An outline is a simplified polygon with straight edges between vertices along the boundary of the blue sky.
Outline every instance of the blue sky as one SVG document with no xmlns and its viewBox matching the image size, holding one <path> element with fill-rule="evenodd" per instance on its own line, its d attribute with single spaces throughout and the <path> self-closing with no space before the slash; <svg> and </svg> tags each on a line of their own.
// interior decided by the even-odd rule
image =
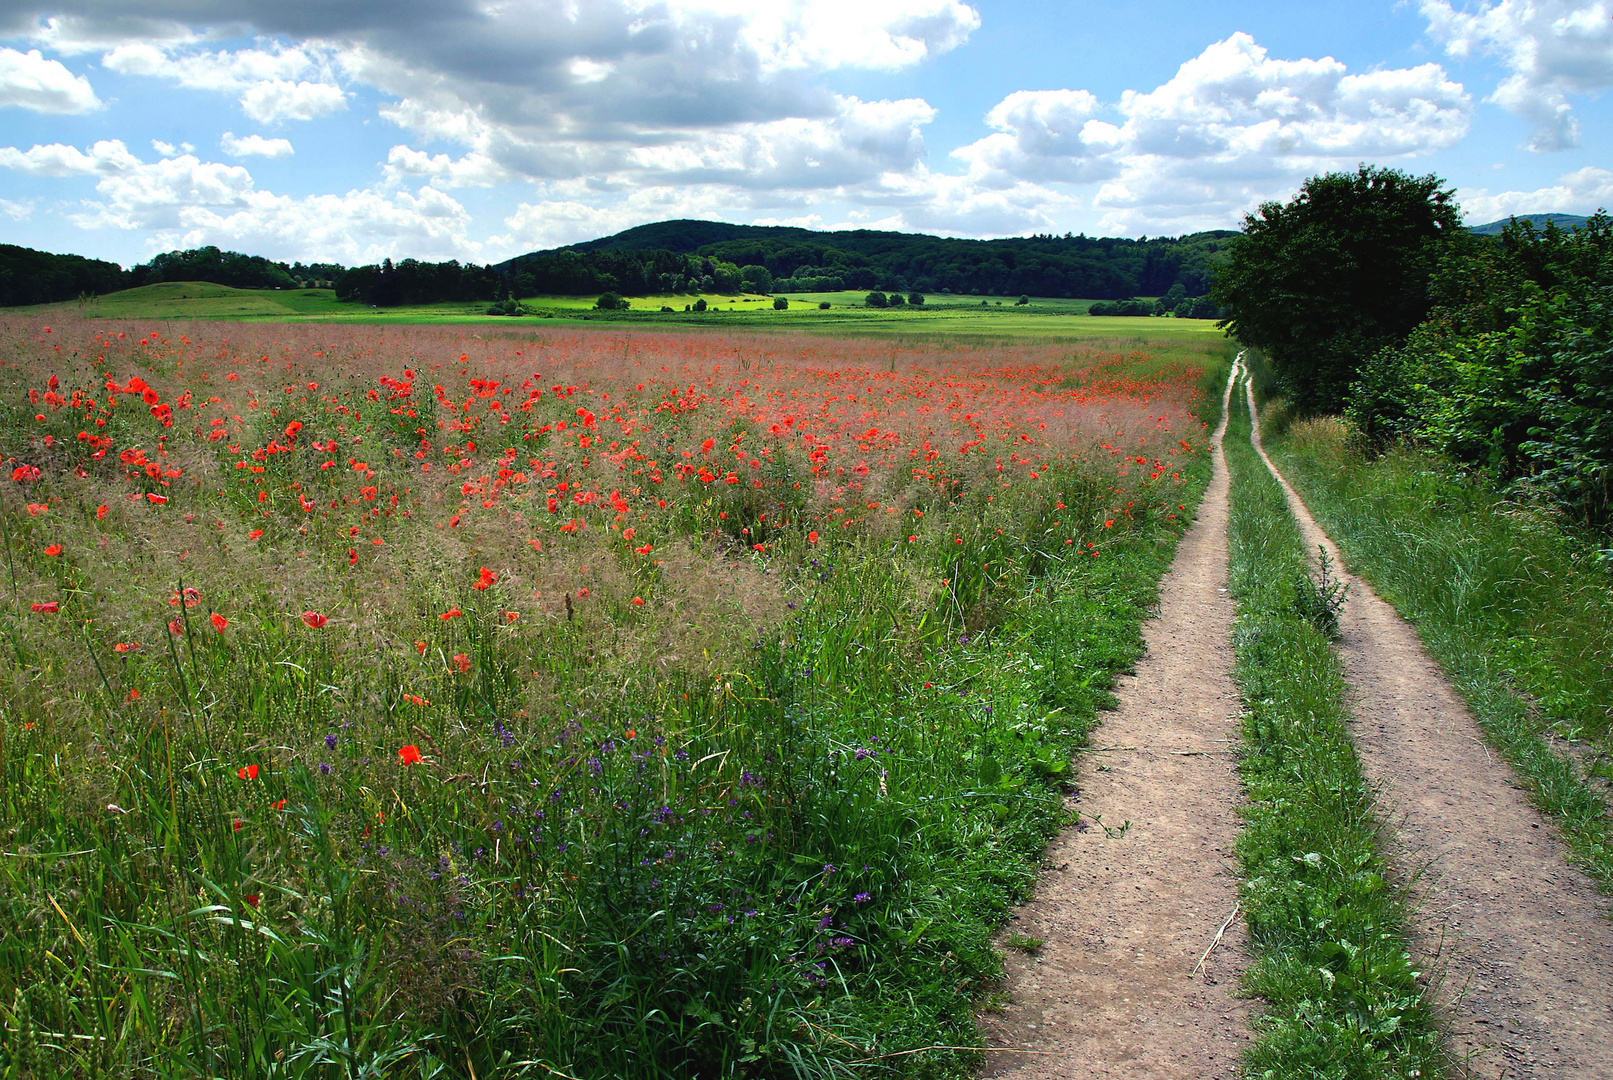
<svg viewBox="0 0 1613 1080">
<path fill-rule="evenodd" d="M 134 263 L 166 249 L 212 244 L 287 260 L 369 262 L 385 256 L 490 261 L 673 217 L 998 236 L 1046 232 L 1141 236 L 1232 226 L 1262 201 L 1287 198 L 1308 174 L 1370 162 L 1445 177 L 1474 223 L 1518 213 L 1612 208 L 1613 0 L 1412 0 L 1357 2 L 1093 3 L 1046 0 L 779 0 L 764 6 L 720 0 L 436 0 L 10 0 L 0 7 L 0 234 L 7 242 Z"/>
</svg>

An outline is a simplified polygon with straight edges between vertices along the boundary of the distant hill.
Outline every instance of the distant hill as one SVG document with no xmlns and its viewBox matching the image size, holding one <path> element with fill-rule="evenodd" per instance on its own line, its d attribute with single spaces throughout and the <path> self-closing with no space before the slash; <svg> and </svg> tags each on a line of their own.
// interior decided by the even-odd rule
<svg viewBox="0 0 1613 1080">
<path fill-rule="evenodd" d="M 1208 292 L 1214 260 L 1236 232 L 1226 230 L 1160 238 L 1101 238 L 1070 234 L 991 240 L 973 240 L 874 230 L 816 231 L 797 227 L 741 225 L 689 219 L 652 223 L 594 240 L 515 257 L 494 268 L 508 277 L 517 295 L 605 292 L 644 295 L 703 287 L 726 291 L 725 284 L 741 279 L 754 291 L 813 292 L 842 289 L 1109 299 L 1169 293 L 1196 298 Z"/>
<path fill-rule="evenodd" d="M 1589 219 L 1585 216 L 1561 213 L 1546 213 L 1540 214 L 1516 215 L 1516 220 L 1531 222 L 1537 229 L 1544 228 L 1549 222 L 1561 228 L 1566 229 L 1582 225 Z M 1513 218 L 1509 218 L 1480 225 L 1469 227 L 1469 231 L 1477 235 L 1499 236 Z"/>
</svg>

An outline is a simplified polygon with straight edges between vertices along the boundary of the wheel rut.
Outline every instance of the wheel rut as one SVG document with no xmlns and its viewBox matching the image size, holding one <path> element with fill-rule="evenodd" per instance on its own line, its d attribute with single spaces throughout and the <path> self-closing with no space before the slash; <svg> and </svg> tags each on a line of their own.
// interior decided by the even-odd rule
<svg viewBox="0 0 1613 1080">
<path fill-rule="evenodd" d="M 1337 549 L 1263 450 L 1256 424 L 1251 439 L 1282 488 L 1309 549 L 1322 545 L 1350 585 L 1339 646 L 1352 696 L 1352 732 L 1364 773 L 1376 788 L 1399 850 L 1392 852 L 1401 873 L 1414 880 L 1421 902 L 1412 917 L 1417 943 L 1434 970 L 1444 972 L 1439 992 L 1452 1020 L 1447 1043 L 1474 1076 L 1523 1080 L 1613 1078 L 1613 922 L 1608 921 L 1609 901 L 1564 860 L 1563 848 L 1549 821 L 1531 806 L 1507 766 L 1484 745 L 1478 725 L 1410 626 L 1364 582 L 1348 575 Z"/>
<path fill-rule="evenodd" d="M 1236 609 L 1227 592 L 1228 475 L 1222 448 L 1226 408 L 1211 441 L 1213 475 L 1197 514 L 1161 584 L 1158 617 L 1145 624 L 1146 654 L 1115 690 L 1119 704 L 1097 730 L 1093 747 L 1080 755 L 1078 786 L 1082 826 L 1065 830 L 1050 845 L 1033 899 L 1012 916 L 1005 931 L 1046 942 L 1033 956 L 1007 948 L 1006 1006 L 980 1017 L 989 1052 L 984 1076 L 1038 1080 L 1061 1077 L 1230 1078 L 1247 1043 L 1251 1002 L 1235 997 L 1238 977 L 1247 962 L 1242 919 L 1232 918 L 1219 944 L 1195 975 L 1194 967 L 1234 911 L 1238 893 L 1234 845 L 1240 826 L 1241 789 L 1235 765 L 1241 703 L 1232 676 L 1231 630 Z M 1092 822 L 1113 828 L 1130 821 L 1122 836 Z"/>
</svg>

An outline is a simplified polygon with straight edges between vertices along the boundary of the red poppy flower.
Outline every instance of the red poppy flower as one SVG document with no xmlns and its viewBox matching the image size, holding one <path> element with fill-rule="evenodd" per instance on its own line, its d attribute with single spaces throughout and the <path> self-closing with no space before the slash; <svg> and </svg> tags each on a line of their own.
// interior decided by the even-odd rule
<svg viewBox="0 0 1613 1080">
<path fill-rule="evenodd" d="M 35 613 L 58 613 L 59 607 L 59 601 L 48 601 L 50 602 L 36 603 L 31 604 L 31 611 Z"/>
<path fill-rule="evenodd" d="M 425 654 L 427 647 L 427 643 L 422 640 L 416 640 L 415 645 L 418 654 L 423 656 Z"/>
<path fill-rule="evenodd" d="M 178 620 L 169 621 L 168 628 L 169 633 L 176 636 L 183 634 L 184 628 Z"/>
<path fill-rule="evenodd" d="M 506 610 L 503 613 L 506 623 L 512 623 L 519 618 L 519 612 Z"/>
<path fill-rule="evenodd" d="M 138 642 L 119 642 L 114 645 L 114 651 L 118 653 L 128 653 L 138 649 L 140 647 Z"/>
<path fill-rule="evenodd" d="M 125 699 L 128 702 L 132 702 L 138 700 L 141 696 L 139 691 L 136 689 L 131 689 Z"/>
<path fill-rule="evenodd" d="M 238 818 L 234 818 L 232 821 L 232 832 L 239 832 L 244 826 L 242 820 Z"/>
<path fill-rule="evenodd" d="M 497 581 L 497 574 L 486 567 L 481 567 L 478 581 L 473 584 L 473 588 L 479 591 L 484 591 Z"/>
<path fill-rule="evenodd" d="M 52 557 L 59 556 L 63 550 L 61 544 L 53 544 L 44 548 L 44 554 Z"/>
<path fill-rule="evenodd" d="M 108 512 L 108 506 L 102 504 L 98 506 L 96 513 L 97 520 L 103 520 Z"/>
<path fill-rule="evenodd" d="M 255 780 L 259 773 L 259 766 L 256 764 L 249 764 L 238 769 L 237 774 L 240 779 L 247 780 Z"/>
<path fill-rule="evenodd" d="M 633 606 L 643 607 L 644 603 L 644 600 L 638 596 L 634 596 L 630 601 Z"/>
<path fill-rule="evenodd" d="M 215 630 L 219 632 L 223 632 L 229 624 L 228 620 L 223 616 L 217 613 L 213 613 L 209 618 Z"/>
<path fill-rule="evenodd" d="M 263 535 L 263 529 L 255 529 L 250 532 L 248 536 L 248 540 L 255 540 L 259 538 Z"/>
<path fill-rule="evenodd" d="M 810 531 L 807 536 L 808 542 L 814 545 L 818 542 L 819 534 L 815 531 Z"/>
<path fill-rule="evenodd" d="M 242 897 L 243 901 L 254 908 L 257 908 L 259 903 L 259 894 L 246 894 Z"/>
<path fill-rule="evenodd" d="M 456 606 L 451 607 L 448 611 L 439 615 L 439 619 L 445 621 L 458 617 L 462 617 L 464 613 Z"/>
<path fill-rule="evenodd" d="M 271 804 L 270 809 L 278 812 L 284 811 L 287 801 L 287 800 L 283 798 Z"/>
<path fill-rule="evenodd" d="M 398 752 L 399 764 L 405 766 L 421 763 L 423 758 L 418 746 L 414 744 L 409 744 L 400 748 Z"/>
<path fill-rule="evenodd" d="M 468 656 L 462 653 L 454 656 L 452 660 L 460 673 L 468 673 L 471 665 Z"/>
<path fill-rule="evenodd" d="M 313 629 L 320 629 L 328 623 L 328 617 L 316 611 L 308 610 L 302 613 L 302 621 L 309 627 Z"/>
<path fill-rule="evenodd" d="M 154 493 L 147 493 L 146 497 L 149 502 L 153 504 L 164 504 L 167 500 L 166 496 Z"/>
</svg>

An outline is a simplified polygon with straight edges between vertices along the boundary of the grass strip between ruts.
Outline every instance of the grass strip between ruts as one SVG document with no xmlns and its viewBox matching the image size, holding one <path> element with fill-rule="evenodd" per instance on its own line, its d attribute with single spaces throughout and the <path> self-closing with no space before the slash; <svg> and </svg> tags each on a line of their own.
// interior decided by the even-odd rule
<svg viewBox="0 0 1613 1080">
<path fill-rule="evenodd" d="M 1447 463 L 1411 450 L 1398 450 L 1369 461 L 1348 448 L 1341 425 L 1313 421 L 1268 441 L 1273 454 L 1355 571 L 1417 628 L 1421 639 L 1470 706 L 1489 743 L 1509 761 L 1536 806 L 1555 820 L 1572 857 L 1604 892 L 1613 892 L 1613 821 L 1609 820 L 1606 791 L 1613 774 L 1613 594 L 1608 571 L 1588 558 L 1587 544 L 1565 533 L 1548 515 L 1503 502 L 1489 487 L 1460 475 Z M 1557 749 L 1565 744 L 1583 752 L 1581 762 Z"/>
<path fill-rule="evenodd" d="M 1406 944 L 1405 890 L 1387 881 L 1378 818 L 1347 729 L 1343 671 L 1325 636 L 1296 611 L 1294 581 L 1307 571 L 1306 552 L 1279 487 L 1249 446 L 1250 419 L 1238 388 L 1224 442 L 1231 480 L 1229 587 L 1238 604 L 1235 675 L 1245 704 L 1240 772 L 1250 801 L 1237 847 L 1243 875 L 1242 901 L 1256 960 L 1244 975 L 1244 989 L 1267 1001 L 1244 1065 L 1248 1076 L 1353 1078 L 1443 1075 L 1443 1058 L 1435 1015 Z"/>
</svg>

